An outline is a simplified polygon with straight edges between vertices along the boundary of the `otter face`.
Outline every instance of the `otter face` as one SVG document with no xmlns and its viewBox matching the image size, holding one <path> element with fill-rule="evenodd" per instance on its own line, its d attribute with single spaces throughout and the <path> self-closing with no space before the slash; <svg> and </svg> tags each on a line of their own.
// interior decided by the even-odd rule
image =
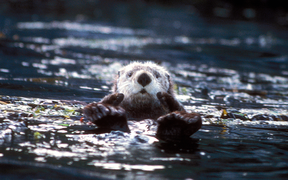
<svg viewBox="0 0 288 180">
<path fill-rule="evenodd" d="M 130 103 L 144 103 L 145 101 L 158 100 L 156 94 L 159 92 L 166 92 L 173 95 L 172 88 L 172 83 L 170 80 L 170 76 L 168 72 L 162 67 L 154 63 L 150 62 L 143 63 L 135 62 L 122 68 L 118 73 L 117 80 L 114 86 L 114 92 L 123 93 L 124 95 L 124 101 L 130 101 Z"/>
</svg>

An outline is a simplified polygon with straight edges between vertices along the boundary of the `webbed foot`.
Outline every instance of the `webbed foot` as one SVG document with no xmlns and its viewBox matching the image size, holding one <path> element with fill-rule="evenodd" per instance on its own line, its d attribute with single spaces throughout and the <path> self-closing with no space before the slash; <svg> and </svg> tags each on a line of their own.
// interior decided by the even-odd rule
<svg viewBox="0 0 288 180">
<path fill-rule="evenodd" d="M 188 113 L 184 111 L 176 111 L 163 116 L 162 116 L 157 119 L 158 125 L 156 136 L 158 139 L 166 141 L 182 141 L 189 138 L 189 137 L 200 129 L 202 125 L 202 122 L 200 114 L 196 113 Z"/>
</svg>

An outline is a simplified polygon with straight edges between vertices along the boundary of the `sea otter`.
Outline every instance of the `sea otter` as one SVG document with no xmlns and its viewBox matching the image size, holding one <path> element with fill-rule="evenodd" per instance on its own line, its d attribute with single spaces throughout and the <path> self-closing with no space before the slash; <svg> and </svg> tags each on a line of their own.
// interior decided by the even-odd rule
<svg viewBox="0 0 288 180">
<path fill-rule="evenodd" d="M 114 83 L 113 89 L 113 93 L 104 97 L 100 102 L 88 104 L 84 109 L 84 113 L 85 117 L 100 128 L 130 132 L 129 128 L 127 124 L 127 120 L 137 120 L 152 119 L 158 124 L 156 136 L 159 140 L 170 141 L 180 141 L 189 137 L 201 128 L 202 124 L 201 116 L 197 113 L 190 113 L 186 112 L 182 104 L 177 101 L 173 89 L 173 83 L 169 73 L 166 69 L 152 62 L 147 62 L 143 63 L 137 62 L 133 62 L 119 70 Z"/>
</svg>

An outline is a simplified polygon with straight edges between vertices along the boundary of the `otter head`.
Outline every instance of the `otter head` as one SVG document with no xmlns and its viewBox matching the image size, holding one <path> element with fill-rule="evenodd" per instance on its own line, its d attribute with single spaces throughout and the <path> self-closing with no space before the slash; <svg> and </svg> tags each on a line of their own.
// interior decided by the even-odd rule
<svg viewBox="0 0 288 180">
<path fill-rule="evenodd" d="M 159 92 L 166 92 L 174 96 L 172 81 L 170 80 L 170 76 L 167 70 L 160 66 L 154 63 L 150 62 L 142 63 L 138 62 L 134 62 L 126 66 L 119 70 L 116 80 L 114 84 L 114 92 L 121 93 L 125 94 L 124 95 L 123 105 L 124 103 L 127 111 L 127 106 L 134 108 L 152 108 L 156 106 L 160 106 L 160 103 L 158 99 L 156 94 Z"/>
</svg>

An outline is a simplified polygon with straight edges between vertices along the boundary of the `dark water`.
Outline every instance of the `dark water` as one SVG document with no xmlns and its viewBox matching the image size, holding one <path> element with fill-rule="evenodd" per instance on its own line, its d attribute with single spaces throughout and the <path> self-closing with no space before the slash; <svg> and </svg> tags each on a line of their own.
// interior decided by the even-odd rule
<svg viewBox="0 0 288 180">
<path fill-rule="evenodd" d="M 288 68 L 288 34 L 286 29 L 277 25 L 243 21 L 233 21 L 201 17 L 192 7 L 170 7 L 141 4 L 105 4 L 94 11 L 94 19 L 87 13 L 75 15 L 66 10 L 64 14 L 54 11 L 41 13 L 42 9 L 18 13 L 11 11 L 8 6 L 2 6 L 0 20 L 0 179 L 129 179 L 275 179 L 286 179 L 288 175 Z M 80 122 L 82 115 L 79 110 L 88 102 L 100 100 L 103 96 L 109 93 L 114 76 L 117 69 L 133 60 L 143 61 L 150 60 L 158 62 L 170 71 L 176 84 L 175 88 L 179 99 L 188 111 L 195 111 L 201 113 L 204 123 L 203 127 L 191 137 L 191 141 L 180 144 L 167 144 L 158 142 L 154 137 L 155 129 L 146 131 L 145 123 L 130 123 L 132 130 L 131 134 L 116 131 L 98 135 L 82 133 L 87 130 L 96 128 L 86 122 Z"/>
</svg>

